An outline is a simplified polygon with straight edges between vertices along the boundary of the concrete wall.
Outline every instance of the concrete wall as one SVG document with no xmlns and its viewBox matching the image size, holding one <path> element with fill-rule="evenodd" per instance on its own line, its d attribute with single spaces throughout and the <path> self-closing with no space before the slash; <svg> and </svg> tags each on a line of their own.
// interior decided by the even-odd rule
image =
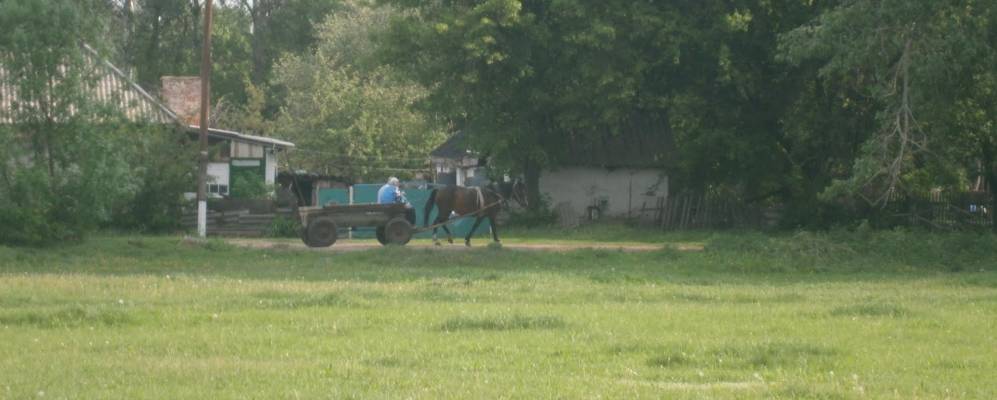
<svg viewBox="0 0 997 400">
<path fill-rule="evenodd" d="M 605 201 L 607 207 L 603 217 L 626 217 L 629 209 L 633 217 L 637 217 L 644 202 L 651 206 L 655 205 L 658 197 L 666 196 L 668 192 L 668 180 L 663 171 L 655 169 L 623 169 L 609 170 L 600 168 L 578 167 L 568 167 L 543 172 L 540 179 L 540 192 L 549 197 L 552 206 L 562 215 L 567 212 L 574 213 L 576 217 L 582 220 L 586 219 L 588 207 Z"/>
</svg>

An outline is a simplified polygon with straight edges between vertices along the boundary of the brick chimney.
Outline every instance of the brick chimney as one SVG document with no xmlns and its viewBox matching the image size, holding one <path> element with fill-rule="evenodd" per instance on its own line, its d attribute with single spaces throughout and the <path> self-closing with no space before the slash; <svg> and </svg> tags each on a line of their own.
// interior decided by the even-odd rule
<svg viewBox="0 0 997 400">
<path fill-rule="evenodd" d="M 199 77 L 181 76 L 164 76 L 161 78 L 162 88 L 161 95 L 167 106 L 176 113 L 180 120 L 189 125 L 200 125 L 200 110 L 201 82 Z"/>
</svg>

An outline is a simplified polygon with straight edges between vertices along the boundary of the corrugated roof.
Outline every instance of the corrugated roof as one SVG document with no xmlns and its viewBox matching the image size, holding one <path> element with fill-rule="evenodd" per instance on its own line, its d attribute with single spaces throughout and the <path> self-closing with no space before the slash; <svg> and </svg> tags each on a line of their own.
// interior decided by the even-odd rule
<svg viewBox="0 0 997 400">
<path fill-rule="evenodd" d="M 88 84 L 89 99 L 100 104 L 110 106 L 121 111 L 126 118 L 133 122 L 164 123 L 172 123 L 176 121 L 175 114 L 127 77 L 124 73 L 104 59 L 100 58 L 97 52 L 89 46 L 83 45 L 83 56 L 88 65 L 93 67 L 97 79 Z M 9 72 L 0 64 L 0 123 L 8 124 L 15 123 L 13 109 L 18 97 L 18 90 L 9 77 Z M 66 67 L 62 66 L 60 71 L 64 73 Z"/>
<path fill-rule="evenodd" d="M 90 100 L 121 110 L 129 121 L 141 123 L 176 124 L 196 131 L 197 126 L 188 126 L 181 121 L 174 112 L 138 85 L 119 69 L 103 58 L 91 47 L 84 45 L 84 56 L 87 64 L 94 67 L 97 78 L 88 89 Z M 8 71 L 0 64 L 0 124 L 10 124 L 15 122 L 13 108 L 18 96 L 16 86 L 10 82 Z M 226 130 L 211 128 L 208 134 L 214 137 L 236 140 L 280 147 L 294 147 L 293 143 L 277 139 L 244 134 Z"/>
<path fill-rule="evenodd" d="M 245 134 L 233 131 L 225 130 L 214 128 L 209 128 L 209 135 L 216 137 L 234 139 L 243 141 L 256 142 L 262 144 L 267 144 L 282 147 L 287 147 L 292 148 L 296 146 L 293 143 L 277 139 L 266 137 Z M 194 132 L 199 131 L 200 127 L 196 125 L 189 125 L 187 130 Z"/>
</svg>

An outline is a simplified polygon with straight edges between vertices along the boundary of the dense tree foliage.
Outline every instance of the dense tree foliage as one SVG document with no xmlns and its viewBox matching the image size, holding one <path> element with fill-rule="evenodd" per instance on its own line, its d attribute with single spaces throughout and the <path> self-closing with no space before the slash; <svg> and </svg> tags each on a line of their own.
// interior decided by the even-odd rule
<svg viewBox="0 0 997 400">
<path fill-rule="evenodd" d="M 856 94 L 875 114 L 866 130 L 867 134 L 850 173 L 839 178 L 826 193 L 828 197 L 854 193 L 873 204 L 883 204 L 891 192 L 940 187 L 963 190 L 975 176 L 984 175 L 994 191 L 997 167 L 993 155 L 997 149 L 995 86 L 997 49 L 997 2 L 971 0 L 948 2 L 918 1 L 848 1 L 782 37 L 783 54 L 789 61 L 798 63 L 813 59 L 819 64 L 817 75 Z M 855 119 L 847 114 L 841 120 Z"/>
<path fill-rule="evenodd" d="M 570 143 L 590 143 L 637 133 L 658 135 L 671 145 L 653 150 L 661 167 L 669 173 L 672 191 L 715 191 L 761 205 L 782 206 L 791 225 L 827 225 L 866 216 L 898 193 L 997 188 L 997 2 L 981 0 L 932 1 L 928 0 L 705 0 L 696 2 L 545 0 L 215 0 L 214 61 L 215 124 L 258 134 L 276 134 L 299 143 L 292 159 L 297 166 L 366 180 L 422 167 L 429 149 L 444 138 L 444 131 L 464 130 L 500 171 L 526 177 L 532 204 L 537 204 L 539 171 L 571 161 Z M 42 98 L 63 88 L 40 85 L 55 59 L 72 62 L 76 39 L 95 44 L 132 72 L 145 87 L 155 89 L 162 75 L 194 75 L 198 70 L 203 0 L 87 0 L 80 2 L 34 1 L 3 3 L 1 42 L 9 52 L 27 50 L 10 65 L 25 77 L 17 82 Z M 4 127 L 5 141 L 18 140 L 40 160 L 58 161 L 60 130 L 41 127 L 61 107 L 88 107 L 61 93 L 52 109 L 22 109 L 38 126 L 30 135 Z M 8 160 L 22 150 L 7 146 Z"/>
<path fill-rule="evenodd" d="M 829 2 L 712 0 L 697 2 L 659 2 L 543 0 L 421 1 L 396 0 L 392 3 L 421 11 L 394 22 L 384 58 L 434 89 L 423 106 L 468 128 L 478 146 L 518 165 L 530 182 L 531 168 L 558 165 L 566 143 L 625 130 L 635 115 L 651 115 L 662 135 L 672 135 L 676 148 L 661 162 L 671 173 L 674 188 L 727 191 L 750 201 L 785 205 L 792 223 L 828 223 L 845 216 L 833 210 L 855 213 L 861 204 L 880 206 L 889 193 L 947 187 L 963 190 L 976 174 L 992 175 L 993 109 L 994 3 L 982 1 L 833 1 Z"/>
<path fill-rule="evenodd" d="M 176 162 L 181 147 L 175 139 L 161 147 L 155 143 L 164 137 L 151 132 L 142 136 L 112 108 L 88 96 L 98 75 L 99 59 L 95 51 L 83 46 L 80 40 L 98 45 L 106 27 L 102 13 L 108 10 L 103 2 L 70 2 L 45 0 L 0 3 L 0 60 L 4 74 L 2 78 L 11 106 L 3 111 L 9 119 L 0 128 L 0 243 L 37 244 L 79 239 L 89 232 L 117 217 L 159 212 L 164 201 L 178 203 L 180 194 L 174 186 L 172 196 L 161 199 L 146 199 L 140 210 L 131 209 L 143 192 L 156 191 L 173 178 L 162 167 Z M 153 164 L 147 155 L 174 155 L 160 165 Z"/>
<path fill-rule="evenodd" d="M 379 180 L 390 175 L 408 176 L 414 170 L 424 168 L 429 151 L 444 140 L 443 132 L 430 119 L 412 110 L 414 103 L 425 96 L 426 89 L 410 81 L 402 79 L 390 67 L 377 64 L 374 59 L 376 45 L 371 38 L 386 26 L 395 11 L 388 7 L 372 7 L 360 2 L 347 4 L 343 11 L 332 16 L 319 27 L 317 44 L 314 51 L 302 55 L 286 57 L 277 65 L 275 83 L 287 92 L 285 102 L 274 124 L 274 132 L 295 141 L 302 150 L 293 154 L 294 167 L 343 176 L 354 180 L 373 179 Z"/>
</svg>

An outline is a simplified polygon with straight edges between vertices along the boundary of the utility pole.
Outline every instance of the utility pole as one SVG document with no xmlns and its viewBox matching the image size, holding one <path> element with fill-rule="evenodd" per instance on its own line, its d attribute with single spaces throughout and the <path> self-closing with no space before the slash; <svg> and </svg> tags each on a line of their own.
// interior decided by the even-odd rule
<svg viewBox="0 0 997 400">
<path fill-rule="evenodd" d="M 207 225 L 207 168 L 209 160 L 208 149 L 209 109 L 210 97 L 211 53 L 212 8 L 212 0 L 205 0 L 204 19 L 204 28 L 202 52 L 202 63 L 200 72 L 201 78 L 201 103 L 199 127 L 200 131 L 198 189 L 197 193 L 198 207 L 198 235 L 202 238 L 206 237 Z"/>
</svg>

